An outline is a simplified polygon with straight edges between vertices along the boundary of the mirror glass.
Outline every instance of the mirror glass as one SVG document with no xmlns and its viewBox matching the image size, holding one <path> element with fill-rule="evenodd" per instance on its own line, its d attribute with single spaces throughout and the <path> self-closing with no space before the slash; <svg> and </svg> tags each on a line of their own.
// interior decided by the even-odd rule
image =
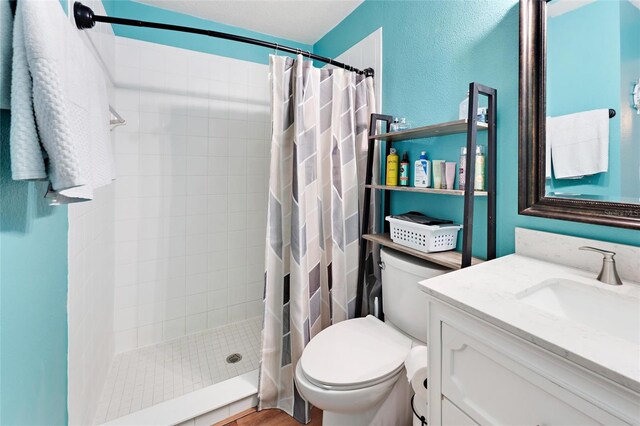
<svg viewBox="0 0 640 426">
<path fill-rule="evenodd" d="M 546 124 L 546 197 L 568 198 L 640 204 L 640 0 L 552 0 L 547 3 Z"/>
</svg>

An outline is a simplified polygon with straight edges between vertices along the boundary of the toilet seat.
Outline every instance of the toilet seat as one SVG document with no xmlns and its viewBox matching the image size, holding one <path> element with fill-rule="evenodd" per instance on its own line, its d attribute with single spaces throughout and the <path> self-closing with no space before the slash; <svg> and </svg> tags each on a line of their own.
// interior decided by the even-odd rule
<svg viewBox="0 0 640 426">
<path fill-rule="evenodd" d="M 300 368 L 306 379 L 318 387 L 329 390 L 349 390 L 360 389 L 376 385 L 396 376 L 404 367 L 404 361 L 412 345 L 411 339 L 372 316 L 344 321 L 327 328 L 314 337 L 306 347 L 300 360 Z"/>
</svg>

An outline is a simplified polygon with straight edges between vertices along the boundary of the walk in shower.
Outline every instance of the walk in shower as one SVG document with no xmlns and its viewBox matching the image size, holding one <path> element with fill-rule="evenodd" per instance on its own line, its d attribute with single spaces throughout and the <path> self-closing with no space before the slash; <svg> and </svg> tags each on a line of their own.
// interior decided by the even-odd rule
<svg viewBox="0 0 640 426">
<path fill-rule="evenodd" d="M 267 66 L 118 37 L 116 41 L 116 108 L 128 121 L 128 125 L 118 129 L 115 138 L 115 159 L 119 178 L 115 184 L 115 300 L 114 323 L 116 357 L 109 373 L 97 412 L 97 422 L 106 421 L 239 375 L 257 369 L 261 325 L 269 134 L 270 126 Z M 242 358 L 234 363 L 227 362 L 227 357 L 238 352 Z"/>
<path fill-rule="evenodd" d="M 103 270 L 101 287 L 108 286 L 108 263 L 112 261 L 113 308 L 99 305 L 100 314 L 89 319 L 86 330 L 99 328 L 104 340 L 94 343 L 108 354 L 86 354 L 77 363 L 96 363 L 96 357 L 110 365 L 101 378 L 95 370 L 102 389 L 96 389 L 84 379 L 70 379 L 70 422 L 82 423 L 90 415 L 76 416 L 72 407 L 94 406 L 94 424 L 135 421 L 131 415 L 241 376 L 256 387 L 263 308 L 264 263 L 270 124 L 268 66 L 204 53 L 115 36 L 112 104 L 127 123 L 112 131 L 117 178 L 112 187 L 97 195 L 95 207 L 73 205 L 70 209 L 70 257 L 85 264 L 111 244 L 112 255 L 96 261 L 92 270 Z M 75 236 L 91 231 L 108 229 L 107 235 L 94 242 Z M 102 289 L 92 298 L 107 299 L 110 295 Z M 246 408 L 255 405 L 255 396 L 245 401 Z M 113 330 L 105 324 L 112 316 Z M 186 401 L 180 408 L 187 411 L 190 404 Z M 69 320 L 75 322 L 73 308 Z M 247 398 L 246 388 L 239 398 Z"/>
</svg>

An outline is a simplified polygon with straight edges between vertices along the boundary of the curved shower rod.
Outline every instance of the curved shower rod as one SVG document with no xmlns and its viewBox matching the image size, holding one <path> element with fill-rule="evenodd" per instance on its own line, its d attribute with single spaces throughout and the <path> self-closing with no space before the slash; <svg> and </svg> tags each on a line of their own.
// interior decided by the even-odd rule
<svg viewBox="0 0 640 426">
<path fill-rule="evenodd" d="M 211 30 L 168 24 L 107 16 L 94 14 L 93 10 L 87 6 L 79 2 L 74 2 L 73 12 L 76 25 L 79 30 L 94 28 L 96 22 L 101 22 L 122 25 L 152 28 L 196 34 L 202 35 L 250 44 L 295 54 L 303 54 L 311 59 L 317 60 L 347 70 L 369 77 L 374 77 L 374 71 L 371 67 L 361 70 L 330 58 L 303 51 L 298 48 L 294 48 L 252 38 Z"/>
</svg>

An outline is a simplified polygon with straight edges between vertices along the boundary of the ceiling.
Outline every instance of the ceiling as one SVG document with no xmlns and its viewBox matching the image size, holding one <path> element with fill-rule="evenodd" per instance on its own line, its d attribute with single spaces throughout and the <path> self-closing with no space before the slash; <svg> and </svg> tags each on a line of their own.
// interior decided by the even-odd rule
<svg viewBox="0 0 640 426">
<path fill-rule="evenodd" d="M 137 0 L 142 3 L 157 7 L 187 14 L 209 20 L 307 44 L 313 44 L 332 29 L 365 0 Z"/>
</svg>

